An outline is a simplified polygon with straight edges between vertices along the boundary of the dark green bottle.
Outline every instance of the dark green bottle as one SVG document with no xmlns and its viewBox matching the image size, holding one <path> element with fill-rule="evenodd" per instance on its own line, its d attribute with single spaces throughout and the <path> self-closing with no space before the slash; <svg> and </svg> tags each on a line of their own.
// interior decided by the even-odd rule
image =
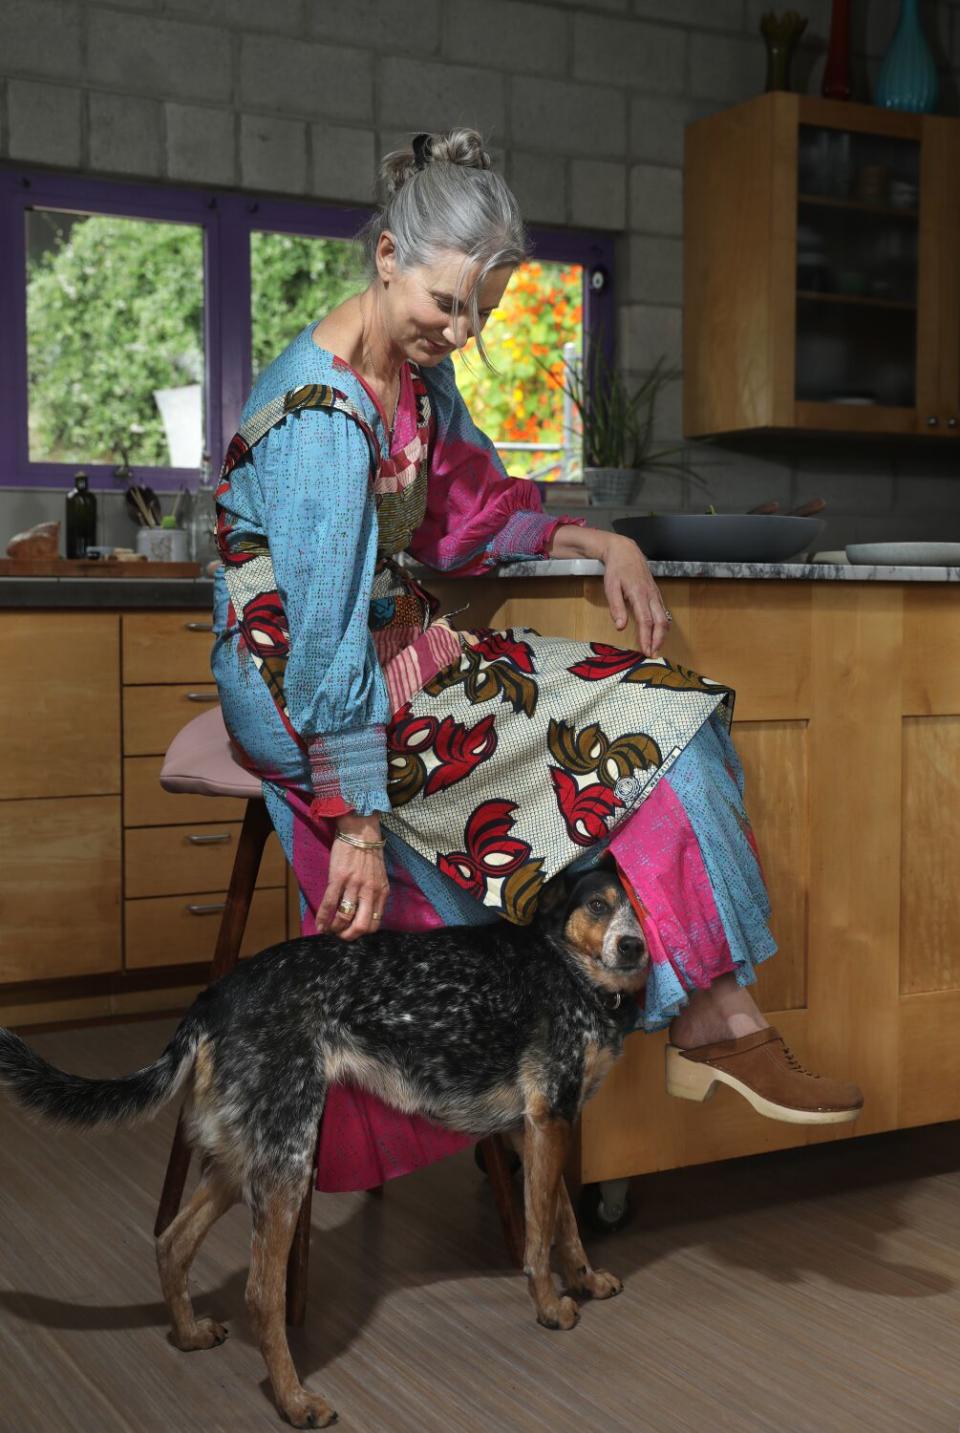
<svg viewBox="0 0 960 1433">
<path fill-rule="evenodd" d="M 96 545 L 97 533 L 97 502 L 94 493 L 88 490 L 88 475 L 82 470 L 75 475 L 75 487 L 66 495 L 66 558 L 85 558 L 89 548 Z"/>
</svg>

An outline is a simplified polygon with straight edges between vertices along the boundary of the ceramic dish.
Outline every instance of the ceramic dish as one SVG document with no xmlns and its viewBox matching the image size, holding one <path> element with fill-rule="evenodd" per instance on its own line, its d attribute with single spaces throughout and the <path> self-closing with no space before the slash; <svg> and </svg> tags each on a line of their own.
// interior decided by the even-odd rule
<svg viewBox="0 0 960 1433">
<path fill-rule="evenodd" d="M 789 514 L 671 514 L 616 519 L 613 524 L 616 531 L 635 540 L 648 558 L 660 560 L 739 562 L 782 562 L 810 550 L 825 527 L 823 519 L 790 515 Z"/>
<path fill-rule="evenodd" d="M 897 543 L 865 543 L 848 545 L 845 552 L 854 565 L 906 566 L 960 566 L 960 542 L 902 542 Z"/>
</svg>

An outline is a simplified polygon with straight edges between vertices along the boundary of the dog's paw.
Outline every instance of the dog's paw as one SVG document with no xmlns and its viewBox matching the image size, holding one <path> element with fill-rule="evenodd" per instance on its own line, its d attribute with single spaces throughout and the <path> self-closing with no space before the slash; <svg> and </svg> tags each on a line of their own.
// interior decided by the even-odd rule
<svg viewBox="0 0 960 1433">
<path fill-rule="evenodd" d="M 623 1281 L 613 1274 L 604 1270 L 589 1270 L 586 1275 L 581 1281 L 580 1286 L 583 1292 L 598 1300 L 608 1299 L 617 1295 L 623 1291 Z"/>
<path fill-rule="evenodd" d="M 576 1326 L 579 1319 L 579 1311 L 576 1303 L 571 1297 L 563 1296 L 556 1305 L 546 1306 L 538 1310 L 537 1317 L 538 1323 L 547 1328 L 557 1330 L 569 1330 Z"/>
<path fill-rule="evenodd" d="M 172 1335 L 173 1341 L 181 1351 L 192 1351 L 208 1349 L 221 1345 L 228 1336 L 227 1328 L 208 1317 L 196 1320 L 194 1332 L 181 1337 L 175 1331 Z"/>
<path fill-rule="evenodd" d="M 284 1416 L 294 1428 L 324 1428 L 336 1422 L 338 1415 L 326 1402 L 322 1397 L 311 1395 L 305 1390 L 301 1390 L 299 1394 L 288 1402 L 283 1409 Z"/>
</svg>

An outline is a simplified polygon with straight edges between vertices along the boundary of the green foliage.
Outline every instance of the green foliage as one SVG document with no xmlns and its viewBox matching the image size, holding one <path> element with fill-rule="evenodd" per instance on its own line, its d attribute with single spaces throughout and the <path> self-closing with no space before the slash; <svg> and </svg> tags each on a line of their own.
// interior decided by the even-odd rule
<svg viewBox="0 0 960 1433">
<path fill-rule="evenodd" d="M 358 246 L 348 241 L 257 231 L 251 237 L 252 364 L 254 376 L 261 372 L 311 318 L 318 320 L 364 285 L 362 256 Z"/>
<path fill-rule="evenodd" d="M 30 456 L 35 461 L 116 462 L 124 450 L 135 465 L 168 465 L 168 446 L 153 391 L 203 381 L 203 235 L 197 226 L 95 215 L 78 219 L 34 211 L 30 216 L 32 240 L 42 234 L 48 244 L 28 262 L 27 300 Z M 255 371 L 273 359 L 311 316 L 322 316 L 362 283 L 357 247 L 344 241 L 255 232 L 252 244 L 253 339 Z"/>
<path fill-rule="evenodd" d="M 114 461 L 123 447 L 140 464 L 162 464 L 168 461 L 166 440 L 152 390 L 183 385 L 203 379 L 202 231 L 192 226 L 91 215 L 58 232 L 54 244 L 29 263 L 27 292 L 28 374 L 30 393 L 30 457 L 38 461 Z M 34 222 L 54 222 L 54 216 L 34 215 Z"/>
<path fill-rule="evenodd" d="M 658 358 L 652 370 L 631 390 L 622 374 L 609 364 L 600 345 L 595 343 L 582 372 L 579 366 L 565 365 L 560 384 L 570 397 L 581 418 L 584 444 L 584 460 L 588 467 L 654 469 L 683 473 L 684 465 L 674 457 L 683 451 L 681 446 L 653 450 L 653 429 L 657 401 L 664 388 L 679 377 L 679 371 L 668 366 L 664 357 Z"/>
</svg>

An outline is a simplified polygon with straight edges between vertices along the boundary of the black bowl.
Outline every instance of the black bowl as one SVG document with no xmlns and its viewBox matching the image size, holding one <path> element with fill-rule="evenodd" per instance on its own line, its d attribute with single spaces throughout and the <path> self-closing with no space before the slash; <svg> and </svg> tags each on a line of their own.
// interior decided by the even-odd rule
<svg viewBox="0 0 960 1433">
<path fill-rule="evenodd" d="M 656 516 L 619 518 L 612 524 L 616 531 L 635 540 L 647 557 L 656 560 L 739 562 L 780 562 L 809 552 L 826 525 L 821 518 L 774 514 L 665 514 Z"/>
</svg>

